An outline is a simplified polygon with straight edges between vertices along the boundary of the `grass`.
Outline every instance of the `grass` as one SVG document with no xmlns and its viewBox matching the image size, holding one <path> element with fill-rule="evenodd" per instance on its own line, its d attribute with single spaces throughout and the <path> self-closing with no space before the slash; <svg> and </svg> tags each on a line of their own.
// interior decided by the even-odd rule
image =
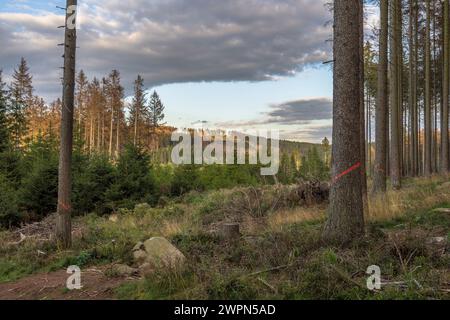
<svg viewBox="0 0 450 320">
<path fill-rule="evenodd" d="M 189 268 L 181 274 L 158 274 L 149 278 L 127 283 L 116 290 L 117 297 L 123 299 L 415 299 L 428 298 L 447 299 L 449 278 L 449 257 L 438 253 L 426 243 L 433 236 L 450 236 L 450 215 L 433 211 L 437 207 L 449 207 L 450 183 L 437 177 L 430 180 L 412 179 L 406 181 L 402 191 L 389 191 L 385 199 L 371 198 L 366 238 L 356 240 L 350 247 L 342 248 L 323 244 L 320 237 L 326 212 L 326 206 L 295 207 L 282 190 L 243 188 L 188 195 L 184 198 L 167 204 L 164 208 L 152 208 L 147 205 L 139 205 L 132 211 L 119 212 L 116 221 L 94 215 L 77 218 L 77 222 L 86 227 L 82 236 L 75 239 L 73 251 L 60 251 L 51 243 L 45 243 L 29 240 L 18 246 L 10 246 L 11 232 L 0 232 L 0 282 L 13 281 L 28 274 L 58 269 L 73 264 L 81 266 L 116 262 L 132 264 L 131 249 L 136 242 L 155 236 L 165 236 L 186 255 Z M 221 222 L 240 222 L 243 236 L 240 240 L 231 242 L 219 238 L 212 232 Z M 380 266 L 385 284 L 380 292 L 372 292 L 366 289 L 366 268 L 374 264 Z M 45 255 L 37 255 L 37 250 L 44 251 Z"/>
</svg>

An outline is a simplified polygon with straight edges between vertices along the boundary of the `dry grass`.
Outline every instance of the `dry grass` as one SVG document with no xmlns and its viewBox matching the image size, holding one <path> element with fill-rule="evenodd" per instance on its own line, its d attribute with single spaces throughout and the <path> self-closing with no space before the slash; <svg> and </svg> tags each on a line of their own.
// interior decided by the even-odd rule
<svg viewBox="0 0 450 320">
<path fill-rule="evenodd" d="M 389 190 L 385 196 L 370 197 L 369 202 L 370 210 L 366 219 L 371 222 L 392 220 L 403 216 L 408 212 L 423 210 L 431 208 L 446 202 L 450 202 L 450 181 L 439 176 L 435 176 L 429 179 L 421 178 L 411 179 L 406 181 L 404 187 L 400 190 Z M 322 206 L 315 206 L 311 207 L 302 207 L 277 211 L 268 218 L 268 223 L 270 230 L 277 231 L 283 230 L 283 226 L 303 222 L 317 221 L 325 218 L 326 214 L 326 207 Z"/>
<path fill-rule="evenodd" d="M 370 207 L 369 214 L 367 218 L 370 221 L 385 221 L 401 217 L 407 212 L 423 210 L 431 208 L 446 202 L 450 202 L 450 182 L 440 177 L 433 177 L 430 179 L 419 178 L 410 180 L 402 189 L 397 191 L 389 190 L 385 196 L 374 197 L 370 199 Z"/>
<path fill-rule="evenodd" d="M 323 219 L 325 216 L 325 212 L 326 210 L 324 206 L 314 206 L 312 207 L 304 207 L 291 209 L 281 210 L 271 215 L 268 219 L 268 224 L 269 230 L 274 231 L 282 231 L 284 226 L 297 223 L 304 222 L 317 221 Z"/>
</svg>

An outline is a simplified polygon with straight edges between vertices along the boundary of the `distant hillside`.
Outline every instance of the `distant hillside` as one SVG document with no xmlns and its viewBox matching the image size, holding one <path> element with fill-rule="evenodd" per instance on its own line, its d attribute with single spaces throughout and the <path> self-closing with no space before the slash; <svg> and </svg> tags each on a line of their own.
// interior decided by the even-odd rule
<svg viewBox="0 0 450 320">
<path fill-rule="evenodd" d="M 170 127 L 161 127 L 157 132 L 157 137 L 154 144 L 149 152 L 153 163 L 171 163 L 170 159 L 172 148 L 177 144 L 171 141 L 171 133 L 177 129 Z M 321 158 L 325 160 L 325 149 L 321 144 L 317 144 L 304 142 L 300 142 L 284 140 L 280 140 L 280 156 L 286 153 L 290 155 L 294 153 L 295 154 L 300 157 L 305 156 L 311 148 L 316 147 L 318 151 Z M 209 144 L 206 141 L 205 144 Z M 195 129 L 190 129 L 193 131 Z"/>
</svg>

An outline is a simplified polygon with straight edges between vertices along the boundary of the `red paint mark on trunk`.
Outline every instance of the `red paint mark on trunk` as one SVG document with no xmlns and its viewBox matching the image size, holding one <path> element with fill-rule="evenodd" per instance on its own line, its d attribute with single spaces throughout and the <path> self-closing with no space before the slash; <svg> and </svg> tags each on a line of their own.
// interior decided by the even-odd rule
<svg viewBox="0 0 450 320">
<path fill-rule="evenodd" d="M 71 206 L 63 203 L 61 202 L 59 202 L 59 204 L 63 210 L 68 211 L 71 209 Z"/>
<path fill-rule="evenodd" d="M 352 172 L 360 168 L 361 166 L 361 162 L 358 162 L 358 163 L 354 165 L 338 175 L 333 178 L 332 182 L 333 184 L 337 182 L 338 180 Z"/>
</svg>

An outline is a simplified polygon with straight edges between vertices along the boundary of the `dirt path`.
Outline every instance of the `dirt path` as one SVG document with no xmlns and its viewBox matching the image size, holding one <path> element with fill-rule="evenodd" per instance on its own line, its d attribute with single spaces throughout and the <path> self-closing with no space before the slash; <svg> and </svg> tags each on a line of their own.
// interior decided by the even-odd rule
<svg viewBox="0 0 450 320">
<path fill-rule="evenodd" d="M 90 268 L 82 271 L 81 276 L 81 281 L 82 289 L 69 291 L 66 287 L 66 281 L 70 274 L 66 273 L 66 269 L 46 274 L 37 274 L 26 277 L 14 282 L 0 284 L 0 300 L 40 300 L 44 299 L 57 300 L 102 300 L 115 299 L 114 290 L 125 282 L 132 280 L 132 278 L 111 278 L 106 276 L 101 268 Z"/>
</svg>

